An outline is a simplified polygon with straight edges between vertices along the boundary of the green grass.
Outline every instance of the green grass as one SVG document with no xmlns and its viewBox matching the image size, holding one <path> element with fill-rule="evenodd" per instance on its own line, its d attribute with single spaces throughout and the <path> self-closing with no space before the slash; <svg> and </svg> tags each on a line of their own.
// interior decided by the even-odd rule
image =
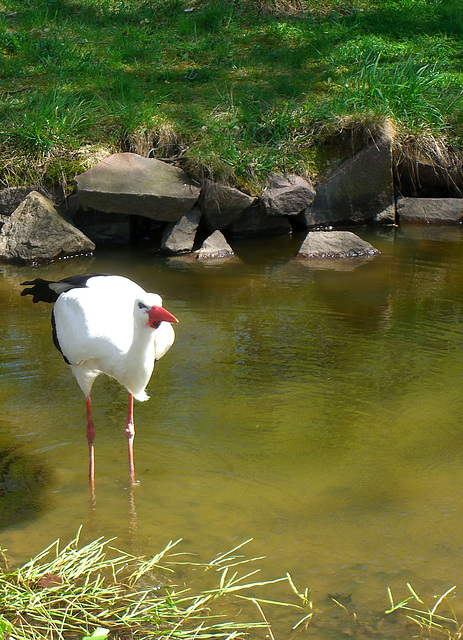
<svg viewBox="0 0 463 640">
<path fill-rule="evenodd" d="M 169 543 L 162 551 L 150 558 L 132 555 L 113 546 L 115 540 L 101 538 L 85 543 L 80 540 L 80 530 L 76 537 L 63 547 L 56 541 L 17 569 L 9 570 L 6 554 L 0 548 L 0 633 L 5 640 L 114 640 L 122 639 L 235 640 L 284 637 L 293 639 L 309 637 L 318 632 L 339 636 L 388 637 L 459 640 L 463 627 L 455 612 L 454 586 L 434 599 L 430 607 L 408 583 L 406 597 L 396 603 L 389 588 L 389 608 L 365 624 L 347 597 L 330 595 L 314 606 L 309 589 L 300 592 L 289 574 L 282 578 L 259 580 L 258 558 L 247 558 L 242 550 L 249 540 L 205 562 L 195 560 L 193 555 L 179 551 L 179 541 Z M 285 601 L 274 599 L 275 592 L 281 593 L 284 588 Z"/>
<path fill-rule="evenodd" d="M 326 157 L 320 148 L 340 131 L 356 129 L 377 130 L 386 122 L 391 123 L 398 137 L 439 138 L 449 147 L 461 147 L 463 64 L 463 21 L 460 0 L 218 0 L 19 0 L 0 0 L 0 186 L 31 181 L 56 182 L 60 175 L 66 179 L 91 164 L 94 150 L 130 150 L 163 157 L 181 156 L 183 165 L 196 173 L 258 188 L 271 171 L 293 172 L 317 177 Z"/>
<path fill-rule="evenodd" d="M 416 626 L 414 636 L 428 640 L 432 638 L 446 638 L 449 640 L 460 640 L 462 636 L 463 626 L 456 616 L 454 609 L 452 605 L 451 598 L 456 587 L 454 586 L 448 589 L 445 593 L 438 597 L 435 596 L 432 606 L 429 606 L 417 593 L 409 583 L 407 583 L 408 592 L 412 594 L 401 601 L 395 604 L 391 589 L 388 589 L 390 604 L 390 608 L 385 612 L 387 615 L 399 613 Z M 417 630 L 420 635 L 415 635 Z"/>
<path fill-rule="evenodd" d="M 24 640 L 55 639 L 104 640 L 108 638 L 159 638 L 193 640 L 242 638 L 252 632 L 254 637 L 274 637 L 263 609 L 275 605 L 293 608 L 304 615 L 295 627 L 306 624 L 311 617 L 310 604 L 306 594 L 299 594 L 289 577 L 266 581 L 256 581 L 257 570 L 251 567 L 259 558 L 247 559 L 240 553 L 244 543 L 206 563 L 187 561 L 185 554 L 172 552 L 177 543 L 169 543 L 163 551 L 149 559 L 134 556 L 111 547 L 111 540 L 98 539 L 83 545 L 78 536 L 61 550 L 57 541 L 15 571 L 0 571 L 0 632 L 5 639 Z M 255 592 L 278 582 L 286 582 L 290 588 L 287 593 L 297 596 L 297 604 L 261 600 Z M 188 568 L 191 573 L 191 581 L 204 584 L 202 588 L 178 584 L 176 572 L 185 573 Z M 209 588 L 205 586 L 211 573 L 215 584 Z M 252 611 L 252 620 L 242 619 Z"/>
</svg>

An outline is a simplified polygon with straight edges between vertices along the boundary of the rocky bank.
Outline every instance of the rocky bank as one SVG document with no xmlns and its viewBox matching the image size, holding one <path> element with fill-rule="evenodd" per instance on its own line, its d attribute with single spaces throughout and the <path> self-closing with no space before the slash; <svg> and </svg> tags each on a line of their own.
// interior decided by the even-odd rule
<svg viewBox="0 0 463 640">
<path fill-rule="evenodd" d="M 450 180 L 445 171 L 432 170 L 426 163 L 410 166 L 394 164 L 392 143 L 382 140 L 371 140 L 368 144 L 336 167 L 322 183 L 315 185 L 298 175 L 269 175 L 265 190 L 256 195 L 206 180 L 200 183 L 172 164 L 130 153 L 112 154 L 74 179 L 75 192 L 67 196 L 58 190 L 32 186 L 0 190 L 0 260 L 24 263 L 34 263 L 91 253 L 104 243 L 125 243 L 141 239 L 152 242 L 158 251 L 170 254 L 189 254 L 193 260 L 224 259 L 233 256 L 233 239 L 240 237 L 258 237 L 290 234 L 293 229 L 307 229 L 307 236 L 298 254 L 302 258 L 349 258 L 375 255 L 378 251 L 351 231 L 360 225 L 461 224 L 463 217 L 463 172 Z"/>
</svg>

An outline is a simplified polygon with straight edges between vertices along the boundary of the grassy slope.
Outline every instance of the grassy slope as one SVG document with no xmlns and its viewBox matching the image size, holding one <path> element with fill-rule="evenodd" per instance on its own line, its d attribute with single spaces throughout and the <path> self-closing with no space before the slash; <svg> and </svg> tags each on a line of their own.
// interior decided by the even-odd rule
<svg viewBox="0 0 463 640">
<path fill-rule="evenodd" d="M 387 119 L 400 137 L 437 137 L 458 148 L 461 144 L 463 65 L 463 8 L 460 0 L 219 0 L 0 0 L 0 187 L 42 179 L 47 183 L 70 178 L 92 160 L 98 147 L 152 153 L 160 157 L 181 156 L 185 167 L 240 184 L 260 185 L 271 170 L 317 176 L 326 160 L 326 141 L 341 130 L 379 128 Z"/>
</svg>

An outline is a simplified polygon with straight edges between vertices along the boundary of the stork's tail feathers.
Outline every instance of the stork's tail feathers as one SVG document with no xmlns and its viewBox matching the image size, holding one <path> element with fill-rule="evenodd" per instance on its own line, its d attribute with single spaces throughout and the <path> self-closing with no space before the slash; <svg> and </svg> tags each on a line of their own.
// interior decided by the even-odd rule
<svg viewBox="0 0 463 640">
<path fill-rule="evenodd" d="M 109 274 L 87 274 L 85 275 L 71 276 L 59 281 L 50 281 L 40 278 L 36 278 L 35 280 L 22 282 L 20 286 L 33 285 L 29 288 L 25 289 L 21 292 L 21 296 L 32 295 L 34 303 L 40 302 L 54 303 L 61 294 L 72 289 L 86 287 L 88 279 L 97 276 L 105 276 Z"/>
<path fill-rule="evenodd" d="M 149 400 L 150 396 L 143 390 L 143 391 L 137 394 L 133 394 L 135 399 L 142 402 Z"/>
</svg>

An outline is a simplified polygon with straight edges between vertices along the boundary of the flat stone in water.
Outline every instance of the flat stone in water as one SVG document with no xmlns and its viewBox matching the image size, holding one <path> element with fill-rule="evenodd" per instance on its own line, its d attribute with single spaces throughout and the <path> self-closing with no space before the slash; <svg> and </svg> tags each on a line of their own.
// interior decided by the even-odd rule
<svg viewBox="0 0 463 640">
<path fill-rule="evenodd" d="M 397 209 L 400 221 L 405 222 L 444 224 L 458 224 L 462 222 L 463 216 L 463 198 L 416 198 L 409 197 L 405 198 L 399 198 L 397 202 Z"/>
<path fill-rule="evenodd" d="M 220 231 L 215 231 L 205 240 L 202 246 L 198 251 L 196 256 L 199 260 L 223 258 L 228 258 L 234 256 L 234 252 Z"/>
<path fill-rule="evenodd" d="M 348 258 L 361 257 L 379 254 L 381 252 L 367 242 L 363 240 L 353 233 L 346 231 L 317 231 L 308 233 L 298 252 L 298 256 L 309 259 L 316 258 Z"/>
</svg>

